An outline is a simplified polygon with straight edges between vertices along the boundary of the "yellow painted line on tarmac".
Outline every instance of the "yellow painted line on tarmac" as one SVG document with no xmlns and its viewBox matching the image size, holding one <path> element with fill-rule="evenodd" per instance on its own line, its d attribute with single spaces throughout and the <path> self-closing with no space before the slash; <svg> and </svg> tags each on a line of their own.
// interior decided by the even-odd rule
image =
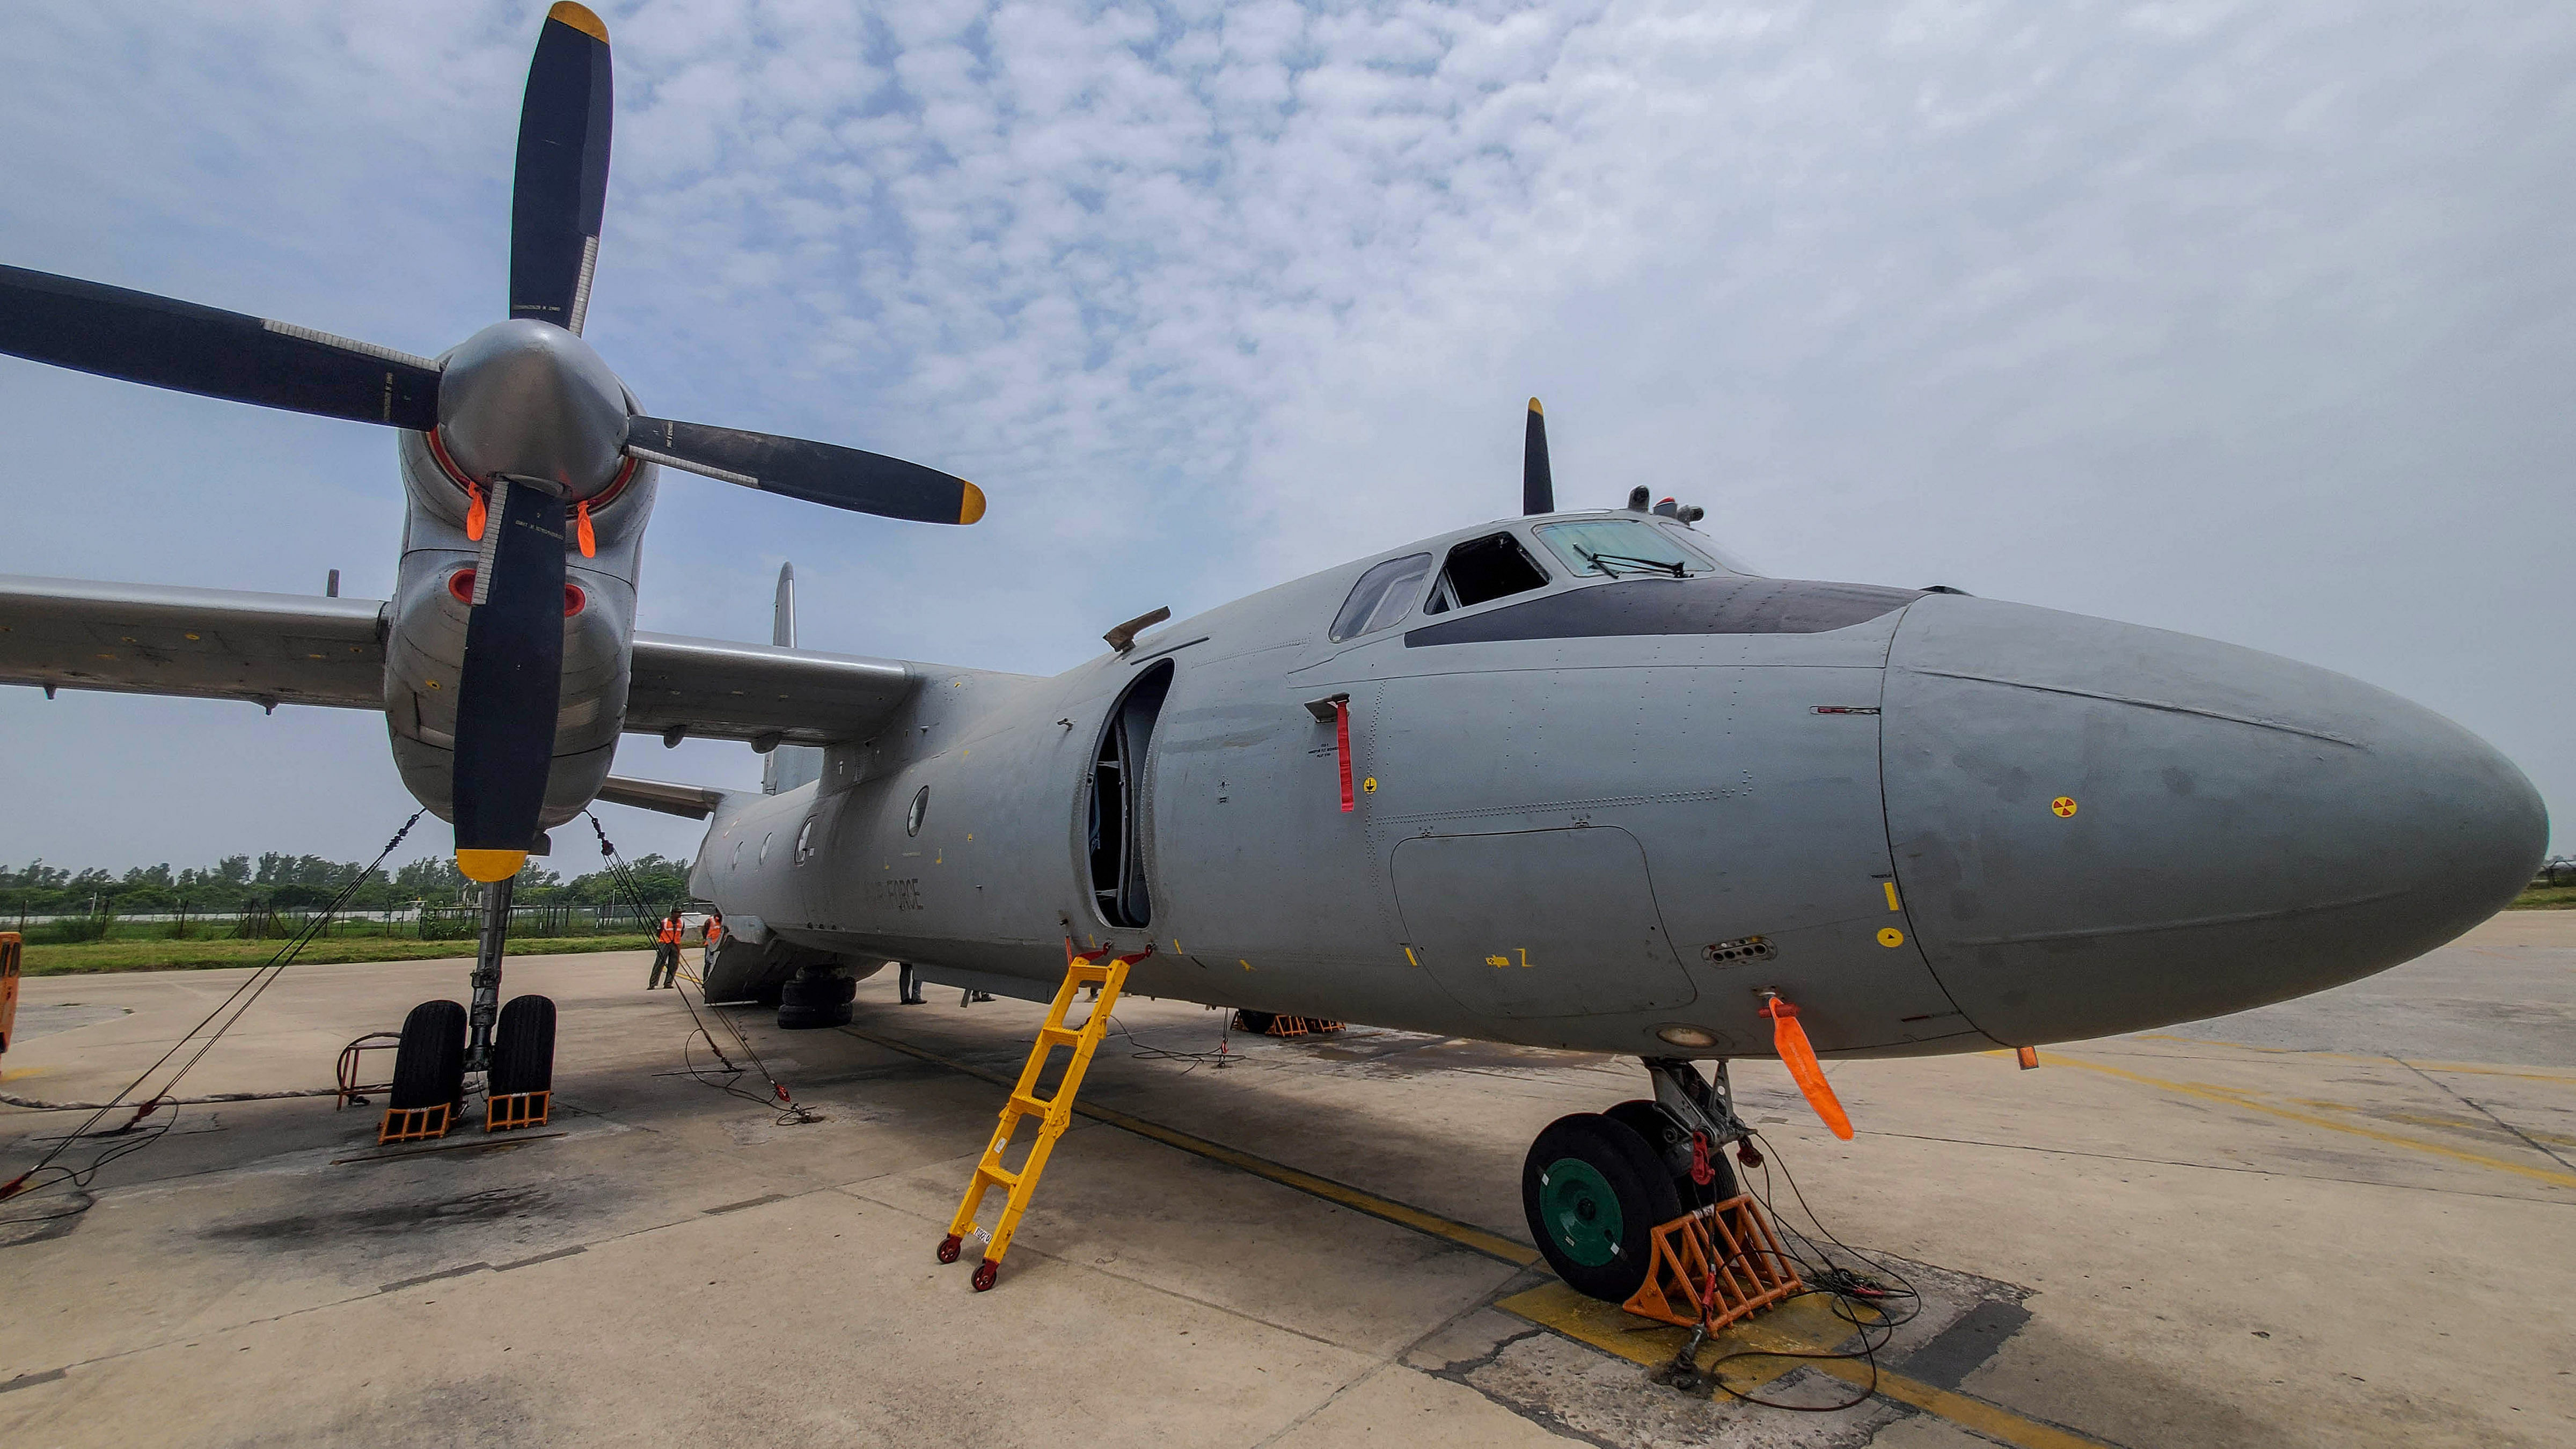
<svg viewBox="0 0 2576 1449">
<path fill-rule="evenodd" d="M 1515 1266 L 1528 1267 L 1541 1261 L 1537 1249 L 1496 1233 L 1385 1198 L 1352 1186 L 1115 1110 L 1083 1103 L 1077 1099 L 1073 1109 L 1080 1115 L 1444 1241 Z M 902 1041 L 846 1025 L 838 1030 L 855 1037 L 1007 1088 L 1015 1087 L 1015 1080 Z"/>
<path fill-rule="evenodd" d="M 2379 1112 L 2337 1101 L 2309 1098 L 2289 1098 L 2294 1104 L 2334 1112 L 2376 1117 L 2381 1120 L 2441 1130 L 2485 1139 L 2493 1136 L 2518 1134 L 2530 1142 L 2550 1146 L 2576 1147 L 2576 1137 L 2533 1129 L 2505 1129 L 2492 1121 L 2406 1112 Z"/>
<path fill-rule="evenodd" d="M 2576 1187 L 2576 1173 L 2533 1167 L 2487 1155 L 2439 1145 L 2258 1101 L 2239 1089 L 2167 1080 L 2078 1058 L 2058 1049 L 2049 1058 L 2055 1064 L 2069 1065 L 2174 1093 L 2205 1099 L 2480 1167 L 2506 1172 L 2557 1186 Z"/>
<path fill-rule="evenodd" d="M 2396 1058 L 2385 1055 L 2361 1055 L 2315 1050 L 2262 1046 L 2208 1039 L 2191 1038 L 2162 1033 L 2137 1033 L 2136 1039 L 2220 1047 L 2273 1055 L 2311 1057 L 2363 1063 L 2385 1064 L 2393 1062 L 2423 1071 L 2507 1077 L 2543 1081 L 2576 1086 L 2576 1076 L 2505 1066 Z"/>
<path fill-rule="evenodd" d="M 1797 1358 L 1786 1355 L 1834 1353 L 1850 1340 L 1852 1326 L 1834 1313 L 1830 1296 L 1809 1293 L 1712 1335 L 1698 1354 L 1701 1368 L 1738 1354 L 1715 1372 L 1735 1392 L 1750 1395 L 1804 1366 L 2019 1449 L 2101 1449 L 2102 1441 L 2023 1416 L 1997 1405 L 1879 1368 L 1874 1376 L 1867 1360 Z M 1653 1369 L 1671 1363 L 1689 1338 L 1689 1329 L 1644 1322 L 1615 1305 L 1589 1298 L 1558 1281 L 1500 1300 L 1496 1307 L 1610 1354 Z"/>
</svg>

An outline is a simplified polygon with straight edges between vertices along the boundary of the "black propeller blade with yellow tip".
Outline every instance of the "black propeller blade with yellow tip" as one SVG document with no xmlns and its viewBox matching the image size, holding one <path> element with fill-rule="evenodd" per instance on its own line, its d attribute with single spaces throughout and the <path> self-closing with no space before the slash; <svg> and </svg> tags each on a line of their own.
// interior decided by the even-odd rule
<svg viewBox="0 0 2576 1449">
<path fill-rule="evenodd" d="M 1525 516 L 1555 512 L 1551 472 L 1543 412 L 1539 398 L 1529 399 L 1525 438 L 1523 502 Z"/>
<path fill-rule="evenodd" d="M 920 464 L 841 446 L 742 430 L 639 416 L 629 418 L 625 452 L 635 457 L 764 491 L 862 513 L 922 522 L 973 524 L 985 513 L 984 493 L 971 482 Z"/>
<path fill-rule="evenodd" d="M 613 77 L 606 26 L 585 6 L 567 1 L 553 5 L 541 30 L 524 93 L 513 193 L 509 316 L 555 323 L 577 334 L 582 332 L 605 211 L 613 111 Z"/>
</svg>

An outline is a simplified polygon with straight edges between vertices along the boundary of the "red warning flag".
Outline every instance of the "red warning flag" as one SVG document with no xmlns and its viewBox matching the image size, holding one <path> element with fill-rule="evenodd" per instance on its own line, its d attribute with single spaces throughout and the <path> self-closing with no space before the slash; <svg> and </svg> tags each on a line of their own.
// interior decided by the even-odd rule
<svg viewBox="0 0 2576 1449">
<path fill-rule="evenodd" d="M 1774 1020 L 1774 1047 L 1808 1102 L 1837 1138 L 1850 1141 L 1854 1131 L 1844 1110 L 1823 1073 L 1812 1046 L 1797 1019 L 1797 1008 L 1775 996 L 1766 1002 L 1759 1013 Z"/>
<path fill-rule="evenodd" d="M 1353 792 L 1349 726 L 1349 707 L 1347 696 L 1334 700 L 1340 792 L 1340 809 L 1342 813 L 1352 813 L 1355 809 L 1355 801 Z"/>
</svg>

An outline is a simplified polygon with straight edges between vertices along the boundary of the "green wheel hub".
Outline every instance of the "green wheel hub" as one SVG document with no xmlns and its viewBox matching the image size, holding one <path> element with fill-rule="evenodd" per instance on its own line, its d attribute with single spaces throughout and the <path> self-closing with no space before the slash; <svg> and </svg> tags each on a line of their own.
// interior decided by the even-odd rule
<svg viewBox="0 0 2576 1449">
<path fill-rule="evenodd" d="M 1557 1246 L 1575 1262 L 1590 1268 L 1606 1265 L 1617 1257 L 1624 1237 L 1624 1221 L 1616 1193 L 1598 1168 L 1579 1158 L 1568 1157 L 1555 1160 L 1544 1170 L 1540 1192 L 1542 1219 Z"/>
</svg>

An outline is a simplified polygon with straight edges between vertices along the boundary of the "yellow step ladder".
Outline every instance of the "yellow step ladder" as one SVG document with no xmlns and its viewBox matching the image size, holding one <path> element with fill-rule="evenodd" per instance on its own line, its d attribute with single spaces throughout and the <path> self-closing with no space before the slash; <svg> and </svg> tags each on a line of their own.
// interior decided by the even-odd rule
<svg viewBox="0 0 2576 1449">
<path fill-rule="evenodd" d="M 958 1261 L 966 1235 L 986 1236 L 974 1220 L 988 1187 L 1006 1188 L 1007 1199 L 971 1281 L 975 1292 L 993 1287 L 999 1266 L 1056 1142 L 1070 1124 L 1075 1097 L 1093 1055 L 1107 1031 L 1111 1013 L 1132 964 L 1151 951 L 1107 959 L 1072 955 L 1068 944 L 1068 969 L 1045 1017 L 1025 1067 L 999 1114 L 999 1126 L 984 1152 L 937 1254 L 942 1264 Z M 1004 1154 L 1023 1118 L 1040 1118 L 1040 1130 L 1022 1165 L 1015 1171 L 1002 1167 Z M 1069 1047 L 1073 1053 L 1053 1096 L 1042 1100 L 1035 1095 L 1054 1047 Z M 1098 986 L 1087 1021 L 1078 1029 L 1066 1026 L 1066 1017 L 1079 987 Z"/>
</svg>

